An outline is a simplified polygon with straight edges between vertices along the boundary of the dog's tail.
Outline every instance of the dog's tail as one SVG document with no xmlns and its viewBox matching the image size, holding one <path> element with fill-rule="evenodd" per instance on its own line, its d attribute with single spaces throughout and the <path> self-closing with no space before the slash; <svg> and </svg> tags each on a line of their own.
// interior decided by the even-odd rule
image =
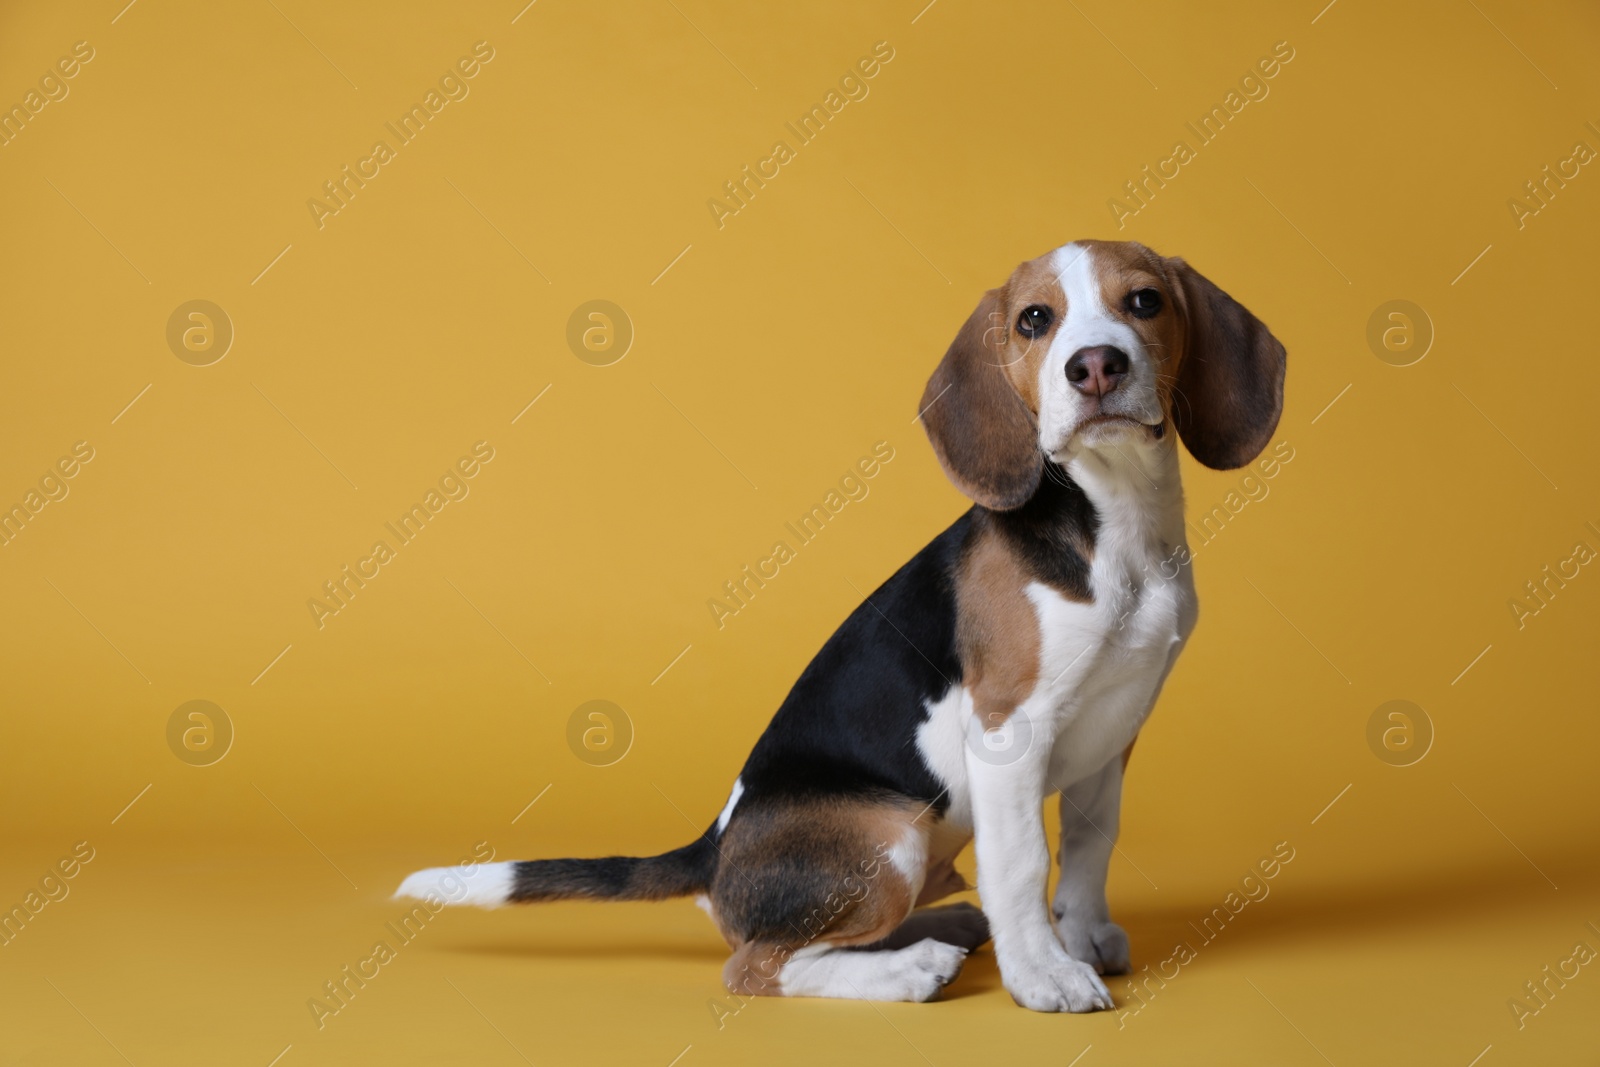
<svg viewBox="0 0 1600 1067">
<path fill-rule="evenodd" d="M 394 896 L 436 900 L 448 904 L 495 907 L 508 903 L 534 903 L 570 899 L 623 900 L 661 900 L 707 891 L 716 871 L 718 855 L 711 837 L 703 835 L 689 845 L 652 857 L 571 858 L 470 864 L 417 871 L 405 878 Z"/>
</svg>

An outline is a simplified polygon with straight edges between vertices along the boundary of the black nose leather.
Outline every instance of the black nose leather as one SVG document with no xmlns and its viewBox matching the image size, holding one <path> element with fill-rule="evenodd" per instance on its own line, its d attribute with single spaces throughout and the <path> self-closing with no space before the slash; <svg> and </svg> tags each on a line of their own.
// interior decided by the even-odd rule
<svg viewBox="0 0 1600 1067">
<path fill-rule="evenodd" d="M 1120 349 L 1110 346 L 1096 346 L 1080 349 L 1071 356 L 1064 367 L 1068 382 L 1078 391 L 1087 395 L 1102 397 L 1113 391 L 1127 375 L 1130 365 L 1129 357 Z"/>
</svg>

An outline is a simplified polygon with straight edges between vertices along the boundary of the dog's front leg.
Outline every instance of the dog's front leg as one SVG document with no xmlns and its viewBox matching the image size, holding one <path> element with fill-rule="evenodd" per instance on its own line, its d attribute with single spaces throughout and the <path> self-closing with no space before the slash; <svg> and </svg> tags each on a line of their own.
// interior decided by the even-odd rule
<svg viewBox="0 0 1600 1067">
<path fill-rule="evenodd" d="M 1111 921 L 1105 891 L 1109 862 L 1118 833 L 1123 761 L 1119 756 L 1094 775 L 1061 790 L 1060 877 L 1052 908 L 1062 942 L 1072 956 L 1094 965 L 1100 974 L 1123 974 L 1129 970 L 1129 942 L 1122 928 Z"/>
<path fill-rule="evenodd" d="M 1049 860 L 1042 813 L 1049 745 L 1044 738 L 1035 736 L 1025 753 L 1010 762 L 999 760 L 981 743 L 968 745 L 965 760 L 970 786 L 979 892 L 993 935 L 995 950 L 1005 987 L 1020 1005 L 1034 1010 L 1083 1012 L 1113 1008 L 1113 999 L 1091 965 L 1070 956 L 1054 932 L 1046 900 Z"/>
</svg>

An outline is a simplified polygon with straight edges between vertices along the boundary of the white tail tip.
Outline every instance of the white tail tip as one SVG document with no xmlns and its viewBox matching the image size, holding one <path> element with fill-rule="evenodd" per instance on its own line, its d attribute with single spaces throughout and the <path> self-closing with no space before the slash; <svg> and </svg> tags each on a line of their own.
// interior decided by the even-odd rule
<svg viewBox="0 0 1600 1067">
<path fill-rule="evenodd" d="M 488 908 L 503 905 L 510 897 L 514 879 L 514 862 L 496 862 L 484 864 L 469 864 L 420 870 L 406 877 L 394 894 L 395 898 L 435 899 L 448 905 L 472 905 Z"/>
</svg>

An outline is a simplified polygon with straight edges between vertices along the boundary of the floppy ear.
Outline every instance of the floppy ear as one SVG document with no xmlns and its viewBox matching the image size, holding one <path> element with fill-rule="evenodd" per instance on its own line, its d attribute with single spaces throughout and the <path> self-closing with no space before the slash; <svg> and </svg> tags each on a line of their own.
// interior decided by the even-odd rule
<svg viewBox="0 0 1600 1067">
<path fill-rule="evenodd" d="M 1168 260 L 1178 279 L 1187 321 L 1186 345 L 1178 372 L 1173 403 L 1173 421 L 1187 449 L 1204 466 L 1221 470 L 1240 468 L 1255 458 L 1272 438 L 1281 413 L 1286 360 L 1285 348 L 1254 315 L 1179 258 Z"/>
<path fill-rule="evenodd" d="M 921 420 L 947 476 L 962 493 L 984 507 L 1003 511 L 1019 507 L 1033 497 L 1043 470 L 1035 419 L 1003 369 L 998 344 L 1006 325 L 998 321 L 1000 302 L 997 290 L 990 290 L 966 322 L 927 384 L 921 403 Z"/>
</svg>

